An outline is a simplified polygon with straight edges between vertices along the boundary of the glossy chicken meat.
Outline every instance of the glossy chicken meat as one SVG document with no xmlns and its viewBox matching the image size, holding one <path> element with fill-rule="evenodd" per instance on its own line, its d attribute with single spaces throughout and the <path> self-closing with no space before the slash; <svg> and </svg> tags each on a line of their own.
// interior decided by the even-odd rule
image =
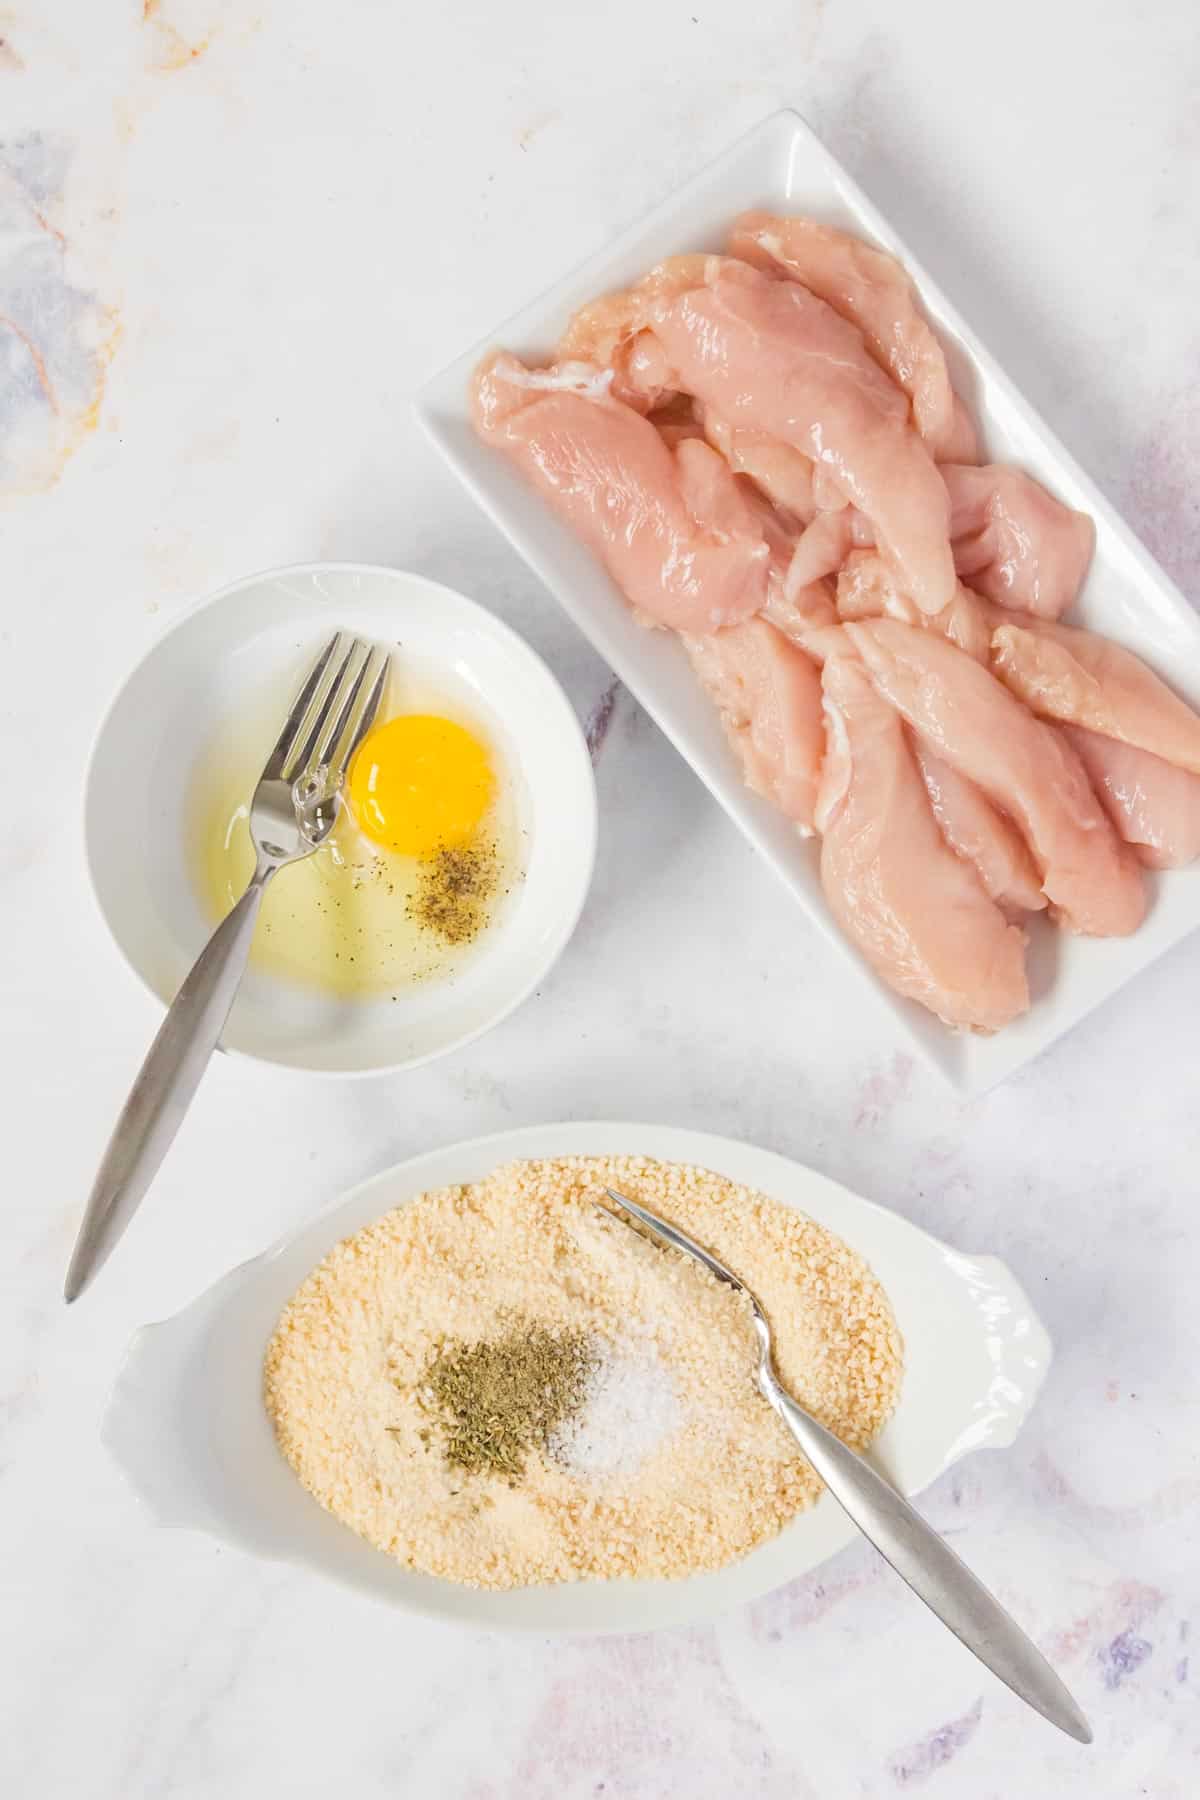
<svg viewBox="0 0 1200 1800">
<path fill-rule="evenodd" d="M 689 438 L 703 439 L 705 434 L 697 418 L 691 402 L 685 396 L 674 394 L 646 415 L 669 447 L 673 448 L 679 443 Z"/>
<path fill-rule="evenodd" d="M 956 571 L 971 587 L 996 602 L 1047 619 L 1057 619 L 1077 597 L 1094 548 L 1094 528 L 1090 518 L 1061 504 L 1031 477 L 1017 469 L 998 465 L 969 467 L 948 463 L 941 468 L 951 505 L 950 528 Z"/>
<path fill-rule="evenodd" d="M 781 583 L 773 583 L 762 616 L 795 645 L 804 650 L 819 666 L 831 648 L 842 644 L 833 595 L 827 582 L 816 582 L 802 587 L 786 579 Z"/>
<path fill-rule="evenodd" d="M 662 404 L 672 392 L 666 359 L 646 327 L 650 306 L 656 301 L 670 298 L 703 282 L 708 264 L 719 259 L 700 254 L 667 258 L 631 288 L 601 297 L 580 308 L 572 317 L 558 345 L 557 358 L 560 362 L 580 361 L 612 371 L 612 394 L 642 412 Z"/>
<path fill-rule="evenodd" d="M 773 504 L 787 510 L 801 525 L 811 520 L 817 510 L 813 494 L 813 461 L 808 455 L 740 418 L 727 418 L 715 408 L 686 398 L 690 425 L 681 425 L 676 414 L 680 396 L 665 350 L 649 328 L 652 307 L 689 291 L 719 273 L 722 259 L 701 254 L 667 258 L 631 287 L 592 301 L 574 313 L 558 345 L 558 358 L 563 361 L 580 361 L 612 371 L 612 394 L 641 412 L 662 412 L 668 436 L 704 434 L 734 472 L 748 475 Z"/>
<path fill-rule="evenodd" d="M 823 673 L 828 742 L 818 807 L 822 885 L 831 910 L 847 936 L 888 986 L 928 1008 L 950 1025 L 994 1032 L 1028 1008 L 1023 936 L 987 896 L 974 869 L 947 845 L 935 820 L 922 776 L 897 714 L 882 697 L 857 659 L 845 653 L 828 657 Z"/>
<path fill-rule="evenodd" d="M 761 617 L 716 633 L 701 636 L 683 635 L 684 645 L 705 689 L 714 700 L 749 787 L 774 803 L 807 836 L 813 832 L 817 789 L 824 747 L 820 674 L 812 661 Z"/>
<path fill-rule="evenodd" d="M 765 603 L 771 556 L 761 517 L 749 506 L 723 460 L 704 442 L 689 439 L 671 450 L 649 421 L 608 394 L 599 375 L 585 365 L 561 365 L 549 371 L 531 371 L 510 355 L 502 354 L 488 361 L 476 375 L 473 396 L 475 424 L 484 439 L 510 455 L 563 519 L 594 549 L 635 609 L 650 622 L 682 630 L 711 631 L 754 615 Z"/>
<path fill-rule="evenodd" d="M 718 439 L 723 429 L 747 435 L 767 493 L 779 502 L 786 493 L 774 447 L 781 446 L 820 466 L 826 487 L 867 516 L 871 532 L 921 606 L 933 611 L 949 597 L 954 574 L 947 540 L 949 503 L 928 451 L 910 424 L 907 399 L 872 358 L 860 331 L 798 282 L 773 279 L 737 259 L 694 255 L 669 259 L 631 288 L 593 303 L 576 313 L 560 343 L 560 355 L 604 365 L 614 370 L 614 394 L 645 410 L 661 403 L 663 396 L 679 389 L 696 398 Z M 791 485 L 804 485 L 803 467 L 792 463 Z"/>
<path fill-rule="evenodd" d="M 937 611 L 953 594 L 955 577 L 948 539 L 949 507 L 945 486 L 926 448 L 909 423 L 907 401 L 868 354 L 860 332 L 796 282 L 773 280 L 738 262 L 709 262 L 704 284 L 650 304 L 648 323 L 666 351 L 673 382 L 719 413 L 784 442 L 820 463 L 841 493 L 869 519 L 876 542 L 922 610 Z"/>
<path fill-rule="evenodd" d="M 1091 558 L 1095 533 L 1089 518 L 1058 503 L 1038 482 L 1016 470 L 991 466 L 980 469 L 944 464 L 941 471 L 951 503 L 950 536 L 956 574 L 978 594 L 1022 615 L 1055 621 L 1077 597 Z M 852 507 L 839 516 L 839 534 L 825 539 L 831 550 L 821 574 L 833 572 L 839 542 L 848 550 L 874 542 L 870 522 Z M 824 502 L 817 497 L 819 523 Z"/>
<path fill-rule="evenodd" d="M 850 552 L 837 578 L 837 607 L 841 620 L 888 617 L 940 633 L 994 672 L 1035 714 L 1125 742 L 1200 776 L 1200 717 L 1134 655 L 1098 634 L 1027 615 L 1013 616 L 960 584 L 954 602 L 940 614 L 924 616 L 900 590 L 889 568 L 869 551 Z"/>
<path fill-rule="evenodd" d="M 861 655 L 878 688 L 936 754 L 970 780 L 1019 826 L 1041 874 L 1041 887 L 1056 915 L 1077 932 L 1100 936 L 1128 934 L 1142 921 L 1146 899 L 1137 867 L 1116 836 L 1089 783 L 1081 762 L 1059 732 L 1036 718 L 985 669 L 940 636 L 886 619 L 843 626 Z"/>
<path fill-rule="evenodd" d="M 1057 624 L 1024 629 L 1014 624 L 1000 624 L 992 637 L 992 665 L 1008 688 L 1038 715 L 1081 726 L 1147 751 L 1194 773 L 1200 773 L 1200 717 L 1134 654 L 1097 634 Z"/>
<path fill-rule="evenodd" d="M 897 584 L 894 575 L 876 554 L 861 550 L 850 553 L 838 575 L 836 591 L 838 616 L 844 621 L 889 617 L 942 635 L 975 660 L 986 666 L 990 656 L 996 609 L 959 583 L 951 602 L 937 614 L 923 614 Z"/>
<path fill-rule="evenodd" d="M 805 585 L 839 573 L 850 555 L 864 545 L 873 545 L 873 536 L 868 523 L 855 507 L 844 506 L 834 511 L 819 511 L 802 533 L 797 544 L 793 566 L 794 578 L 799 585 Z"/>
<path fill-rule="evenodd" d="M 813 491 L 813 462 L 804 453 L 759 430 L 741 424 L 735 425 L 713 408 L 701 406 L 697 409 L 706 438 L 723 456 L 735 472 L 747 475 L 774 505 L 784 509 L 801 525 L 806 525 L 816 516 L 817 508 Z"/>
<path fill-rule="evenodd" d="M 872 354 L 911 401 L 914 424 L 936 460 L 967 463 L 976 459 L 975 429 L 952 388 L 943 351 L 924 316 L 907 273 L 893 257 L 834 227 L 803 217 L 784 218 L 760 211 L 743 214 L 735 223 L 730 240 L 731 254 L 755 265 L 792 276 L 860 330 Z"/>
<path fill-rule="evenodd" d="M 549 368 L 494 356 L 475 375 L 472 412 L 480 437 L 502 451 L 602 562 L 642 622 L 673 630 L 718 713 L 744 780 L 805 834 L 822 831 L 822 879 L 832 911 L 882 979 L 954 1025 L 994 1031 L 1027 1007 L 1022 934 L 1010 922 L 1040 912 L 1082 934 L 1121 935 L 1136 929 L 1146 907 L 1141 867 L 1176 868 L 1200 855 L 1200 717 L 1134 656 L 1101 637 L 1058 622 L 1082 589 L 1093 550 L 1093 524 L 1019 469 L 978 462 L 975 433 L 910 279 L 893 257 L 825 223 L 753 212 L 736 221 L 731 253 L 669 257 L 624 291 L 599 298 L 575 313 Z"/>
<path fill-rule="evenodd" d="M 1162 869 L 1184 867 L 1200 856 L 1200 777 L 1144 750 L 1074 725 L 1059 727 L 1076 750 L 1119 835 L 1132 846 L 1145 866 Z"/>
<path fill-rule="evenodd" d="M 944 761 L 919 740 L 914 747 L 935 817 L 949 846 L 974 867 L 987 894 L 1009 913 L 1036 912 L 1047 907 L 1038 871 L 1025 842 L 1010 820 L 995 808 L 977 786 Z"/>
</svg>

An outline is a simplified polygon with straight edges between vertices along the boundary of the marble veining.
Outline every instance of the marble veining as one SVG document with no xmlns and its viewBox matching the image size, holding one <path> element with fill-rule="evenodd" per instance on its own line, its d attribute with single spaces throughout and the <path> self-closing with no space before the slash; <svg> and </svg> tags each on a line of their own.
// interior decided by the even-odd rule
<svg viewBox="0 0 1200 1800">
<path fill-rule="evenodd" d="M 439 465 L 407 414 L 413 388 L 779 104 L 795 104 L 830 141 L 1035 404 L 1194 599 L 1199 581 L 1195 25 L 1192 7 L 1011 3 L 982 54 L 931 0 L 893 11 L 856 0 L 609 4 L 603 18 L 533 4 L 334 8 L 318 0 L 11 0 L 0 21 L 0 743 L 10 775 L 0 845 L 6 1177 L 0 1269 L 1 1792 L 28 1800 L 256 1800 L 281 1794 L 453 1800 L 876 1800 L 886 1797 L 1193 1800 L 1200 1735 L 1192 1656 L 1200 1535 L 1196 1033 L 1200 940 L 1183 945 L 1014 1081 L 965 1103 L 891 1043 L 862 1042 L 842 1013 L 842 973 L 662 738 Z M 932 1487 L 922 1504 L 1060 1666 L 1097 1729 L 1091 1753 L 1059 1738 L 981 1671 L 859 1543 L 800 1581 L 706 1627 L 650 1638 L 511 1641 L 429 1625 L 181 1532 L 149 1529 L 97 1443 L 103 1404 L 128 1337 L 387 1162 L 437 1143 L 542 1118 L 651 1117 L 765 1142 L 900 1210 L 969 1254 L 999 1254 L 1021 1279 L 1056 1341 L 1057 1363 L 1029 1425 L 1010 1451 L 976 1454 Z M 156 1019 L 104 936 L 86 892 L 75 815 L 87 744 L 113 685 L 186 599 L 253 569 L 319 557 L 395 562 L 465 589 L 521 630 L 559 673 L 588 732 L 602 804 L 597 879 L 574 941 L 535 999 L 480 1044 L 411 1077 L 338 1087 L 217 1060 L 158 1187 L 95 1293 L 68 1314 L 58 1299 L 62 1272 L 98 1154 Z"/>
<path fill-rule="evenodd" d="M 65 178 L 74 152 L 71 140 L 60 134 L 33 133 L 0 140 L 0 420 L 0 495 L 27 492 L 51 485 L 100 416 L 108 363 L 116 347 L 118 328 L 116 313 L 96 295 L 77 285 L 69 270 L 67 237 L 54 221 L 62 211 Z"/>
</svg>

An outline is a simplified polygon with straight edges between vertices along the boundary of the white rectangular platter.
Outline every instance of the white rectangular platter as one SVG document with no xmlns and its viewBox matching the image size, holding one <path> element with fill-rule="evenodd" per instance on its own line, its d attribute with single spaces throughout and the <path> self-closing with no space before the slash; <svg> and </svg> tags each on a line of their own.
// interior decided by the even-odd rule
<svg viewBox="0 0 1200 1800">
<path fill-rule="evenodd" d="M 547 357 L 573 309 L 590 298 L 628 284 L 666 255 L 723 248 L 733 217 L 750 207 L 804 213 L 849 229 L 901 258 L 947 348 L 952 377 L 980 427 L 986 458 L 1021 465 L 1066 503 L 1090 514 L 1096 523 L 1096 552 L 1080 602 L 1069 616 L 1136 650 L 1194 704 L 1200 704 L 1200 618 L 993 360 L 880 214 L 799 116 L 785 110 L 770 117 L 653 212 L 433 379 L 416 398 L 418 418 L 463 482 L 669 738 L 847 965 L 846 1004 L 859 1010 L 864 1041 L 909 1041 L 963 1093 L 981 1093 L 1027 1063 L 1195 926 L 1200 880 L 1193 870 L 1148 877 L 1152 899 L 1147 921 L 1130 939 L 1078 939 L 1035 919 L 1029 949 L 1033 1003 L 1027 1016 L 993 1037 L 952 1033 L 917 1005 L 901 1000 L 879 982 L 835 928 L 821 893 L 816 842 L 800 840 L 783 816 L 746 789 L 715 714 L 673 636 L 643 629 L 603 568 L 526 486 L 516 469 L 474 437 L 467 407 L 468 376 L 487 350 L 503 346 L 535 360 Z"/>
</svg>

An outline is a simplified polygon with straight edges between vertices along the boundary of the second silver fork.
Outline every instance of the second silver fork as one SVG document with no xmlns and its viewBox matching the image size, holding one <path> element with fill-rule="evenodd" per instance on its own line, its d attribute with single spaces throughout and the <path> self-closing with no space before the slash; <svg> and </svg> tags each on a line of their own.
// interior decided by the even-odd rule
<svg viewBox="0 0 1200 1800">
<path fill-rule="evenodd" d="M 313 853 L 328 837 L 337 816 L 342 786 L 352 758 L 373 721 L 388 678 L 390 658 L 362 641 L 337 633 L 324 648 L 300 690 L 254 790 L 249 815 L 257 865 L 247 889 L 211 937 L 174 999 L 127 1099 L 94 1184 L 63 1288 L 66 1301 L 73 1301 L 102 1266 L 149 1187 L 178 1130 L 224 1028 L 244 972 L 265 889 L 280 869 Z"/>
<path fill-rule="evenodd" d="M 844 1511 L 922 1601 L 986 1667 L 1043 1717 L 1083 1745 L 1092 1742 L 1092 1731 L 1086 1717 L 1051 1665 L 991 1593 L 902 1494 L 867 1462 L 797 1402 L 784 1387 L 775 1365 L 771 1323 L 757 1296 L 736 1273 L 678 1227 L 613 1188 L 606 1188 L 607 1197 L 666 1247 L 689 1256 L 748 1300 L 759 1352 L 754 1378 L 759 1391 L 792 1433 L 806 1458 Z"/>
</svg>

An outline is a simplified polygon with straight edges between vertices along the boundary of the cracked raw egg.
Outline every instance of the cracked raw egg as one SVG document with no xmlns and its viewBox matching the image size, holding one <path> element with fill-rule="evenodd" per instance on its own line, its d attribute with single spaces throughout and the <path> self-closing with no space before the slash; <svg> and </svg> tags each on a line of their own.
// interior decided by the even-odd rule
<svg viewBox="0 0 1200 1800">
<path fill-rule="evenodd" d="M 382 708 L 383 720 L 364 739 L 348 773 L 338 820 L 331 835 L 316 853 L 279 872 L 263 898 L 251 955 L 257 969 L 344 997 L 403 999 L 403 990 L 458 975 L 498 922 L 522 873 L 522 840 L 513 772 L 476 699 L 418 668 L 404 666 Z M 198 886 L 214 919 L 224 916 L 252 876 L 255 858 L 247 822 L 249 802 L 266 747 L 273 741 L 286 697 L 273 689 L 262 697 L 262 718 L 245 710 L 200 767 L 195 795 Z"/>
<path fill-rule="evenodd" d="M 383 849 L 418 858 L 465 843 L 476 830 L 495 797 L 495 778 L 487 749 L 466 727 L 448 718 L 427 714 L 408 714 L 390 719 L 370 732 L 359 749 L 350 772 L 346 796 L 360 832 Z"/>
</svg>

